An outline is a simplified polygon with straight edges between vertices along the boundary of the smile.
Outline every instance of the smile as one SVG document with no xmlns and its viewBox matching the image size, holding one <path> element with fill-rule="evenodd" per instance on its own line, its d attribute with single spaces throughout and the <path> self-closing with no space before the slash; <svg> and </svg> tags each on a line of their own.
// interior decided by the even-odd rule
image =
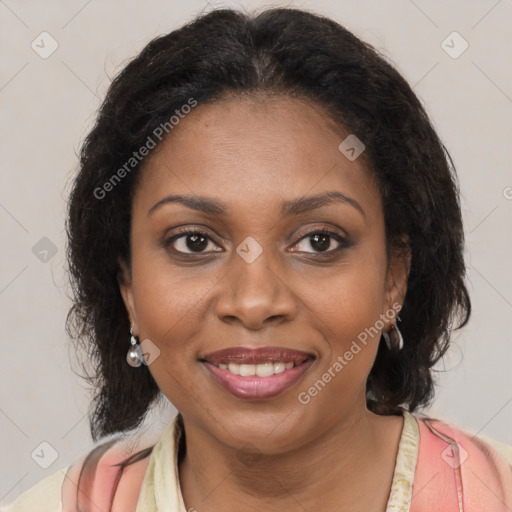
<svg viewBox="0 0 512 512">
<path fill-rule="evenodd" d="M 212 353 L 200 360 L 207 369 L 213 380 L 236 397 L 246 399 L 263 399 L 277 396 L 295 384 L 313 364 L 315 358 L 312 354 L 278 347 L 265 347 L 258 349 L 246 349 L 241 346 Z"/>
<path fill-rule="evenodd" d="M 294 367 L 296 363 L 292 362 L 286 362 L 282 361 L 278 362 L 268 362 L 257 364 L 246 364 L 228 363 L 230 364 L 220 363 L 217 368 L 229 371 L 232 375 L 240 375 L 243 377 L 255 376 L 262 377 L 268 377 L 272 375 L 281 373 Z"/>
</svg>

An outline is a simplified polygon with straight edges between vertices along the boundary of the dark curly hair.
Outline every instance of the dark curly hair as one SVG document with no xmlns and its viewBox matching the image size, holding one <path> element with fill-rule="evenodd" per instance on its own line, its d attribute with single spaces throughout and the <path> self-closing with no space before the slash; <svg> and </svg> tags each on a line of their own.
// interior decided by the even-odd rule
<svg viewBox="0 0 512 512">
<path fill-rule="evenodd" d="M 92 439 L 137 428 L 161 392 L 146 366 L 135 369 L 126 364 L 130 324 L 117 281 L 120 259 L 130 263 L 131 203 L 142 165 L 137 165 L 105 193 L 97 193 L 148 139 L 157 128 L 193 97 L 200 105 L 233 95 L 260 93 L 304 97 L 322 106 L 329 117 L 364 142 L 367 165 L 380 190 L 383 204 L 388 251 L 407 238 L 412 256 L 407 291 L 400 317 L 405 346 L 402 351 L 386 350 L 381 343 L 367 383 L 367 406 L 377 414 L 396 414 L 401 406 L 412 411 L 431 402 L 434 392 L 432 368 L 449 346 L 451 330 L 466 325 L 472 308 L 465 282 L 464 237 L 456 177 L 452 159 L 433 129 L 426 112 L 406 81 L 380 53 L 337 23 L 325 17 L 298 9 L 276 8 L 253 15 L 225 8 L 204 14 L 179 29 L 153 40 L 113 79 L 94 126 L 81 147 L 79 172 L 74 180 L 67 209 L 68 260 L 74 300 L 65 327 L 75 343 L 85 349 L 94 370 L 86 377 L 97 391 L 91 404 L 90 423 Z"/>
</svg>

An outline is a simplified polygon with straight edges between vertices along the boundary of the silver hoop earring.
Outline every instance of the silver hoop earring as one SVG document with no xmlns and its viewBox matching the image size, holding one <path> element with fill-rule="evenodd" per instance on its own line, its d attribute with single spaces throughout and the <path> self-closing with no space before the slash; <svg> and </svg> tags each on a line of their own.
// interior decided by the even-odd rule
<svg viewBox="0 0 512 512">
<path fill-rule="evenodd" d="M 142 363 L 142 351 L 140 345 L 136 339 L 133 334 L 132 329 L 130 329 L 131 339 L 130 337 L 131 346 L 127 353 L 126 359 L 128 364 L 133 367 L 140 367 Z"/>
<path fill-rule="evenodd" d="M 383 332 L 382 334 L 389 350 L 398 350 L 398 351 L 402 350 L 404 344 L 402 334 L 395 323 L 391 328 L 389 332 Z"/>
</svg>

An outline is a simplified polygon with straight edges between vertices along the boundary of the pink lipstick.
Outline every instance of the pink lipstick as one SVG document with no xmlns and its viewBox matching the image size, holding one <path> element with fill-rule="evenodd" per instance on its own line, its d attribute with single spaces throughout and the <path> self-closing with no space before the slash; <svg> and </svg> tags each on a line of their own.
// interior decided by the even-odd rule
<svg viewBox="0 0 512 512">
<path fill-rule="evenodd" d="M 251 399 L 261 399 L 270 398 L 278 395 L 294 385 L 311 366 L 315 358 L 313 354 L 281 347 L 264 347 L 256 349 L 252 349 L 241 347 L 233 347 L 208 354 L 201 360 L 215 381 L 238 398 Z"/>
</svg>

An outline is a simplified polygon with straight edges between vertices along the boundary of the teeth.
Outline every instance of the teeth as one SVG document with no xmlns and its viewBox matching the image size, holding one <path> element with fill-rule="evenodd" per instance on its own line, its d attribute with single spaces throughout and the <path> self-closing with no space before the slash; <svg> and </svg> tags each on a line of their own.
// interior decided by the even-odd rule
<svg viewBox="0 0 512 512">
<path fill-rule="evenodd" d="M 232 373 L 236 375 L 239 375 L 240 373 L 240 365 L 235 363 L 229 363 L 228 365 L 228 369 L 230 373 Z"/>
<path fill-rule="evenodd" d="M 255 374 L 260 377 L 266 377 L 270 376 L 274 374 L 274 365 L 271 361 L 267 363 L 260 364 L 256 365 L 252 365 L 255 367 Z"/>
<path fill-rule="evenodd" d="M 256 374 L 256 365 L 248 364 L 241 364 L 239 369 L 240 371 L 240 375 L 245 377 L 246 376 L 252 376 Z"/>
<path fill-rule="evenodd" d="M 290 362 L 274 362 L 276 363 L 269 362 L 256 364 L 243 364 L 231 363 L 227 364 L 223 363 L 217 364 L 220 369 L 226 370 L 235 375 L 240 375 L 244 377 L 253 376 L 266 377 L 283 372 L 294 367 L 296 363 Z"/>
<path fill-rule="evenodd" d="M 278 363 L 274 363 L 274 373 L 280 373 L 284 372 L 286 368 L 286 364 L 283 362 L 276 362 Z"/>
</svg>

